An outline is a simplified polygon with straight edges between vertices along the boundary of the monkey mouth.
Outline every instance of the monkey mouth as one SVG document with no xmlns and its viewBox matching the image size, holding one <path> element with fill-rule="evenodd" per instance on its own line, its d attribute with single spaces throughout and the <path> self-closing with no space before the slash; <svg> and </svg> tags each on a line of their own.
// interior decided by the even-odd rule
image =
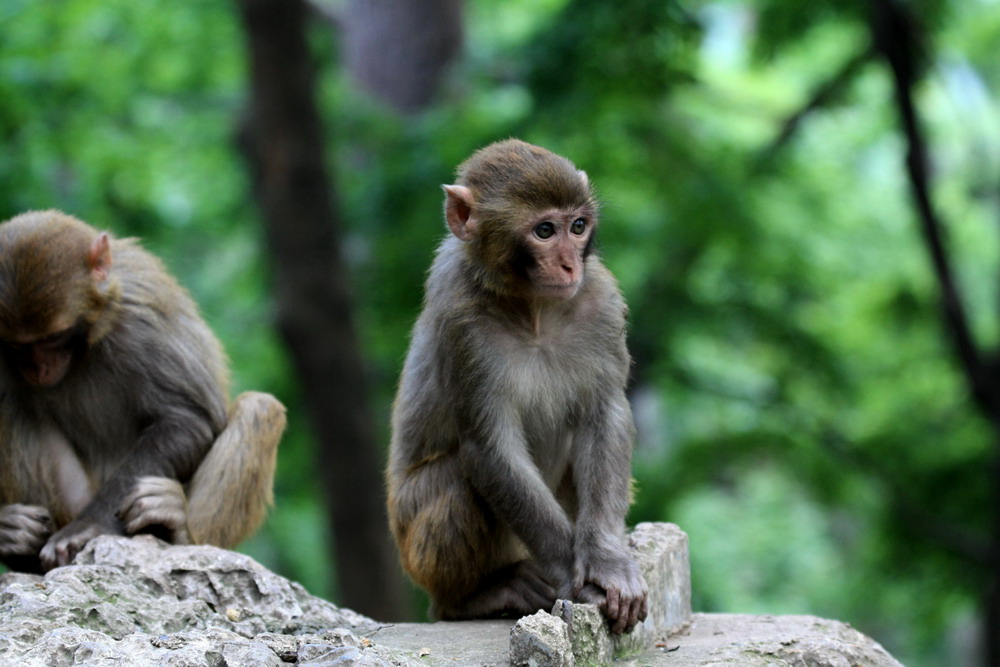
<svg viewBox="0 0 1000 667">
<path fill-rule="evenodd" d="M 578 280 L 567 283 L 552 283 L 537 285 L 536 292 L 538 296 L 560 299 L 566 299 L 575 296 L 582 282 Z"/>
</svg>

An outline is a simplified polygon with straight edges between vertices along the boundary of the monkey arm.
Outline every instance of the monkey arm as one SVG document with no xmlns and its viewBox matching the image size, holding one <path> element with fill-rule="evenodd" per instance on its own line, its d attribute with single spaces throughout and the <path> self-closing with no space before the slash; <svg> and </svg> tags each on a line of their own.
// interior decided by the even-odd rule
<svg viewBox="0 0 1000 667">
<path fill-rule="evenodd" d="M 43 567 L 47 569 L 70 563 L 77 553 L 88 541 L 101 534 L 122 534 L 124 530 L 119 513 L 127 496 L 131 493 L 139 478 L 148 476 L 172 478 L 183 482 L 190 478 L 210 446 L 214 436 L 207 416 L 194 411 L 176 408 L 155 419 L 147 426 L 113 473 L 98 489 L 94 497 L 73 521 L 55 533 L 46 544 L 40 554 Z"/>
<path fill-rule="evenodd" d="M 631 445 L 634 429 L 631 414 L 624 395 L 617 399 L 608 398 L 602 406 L 594 406 L 588 420 L 588 428 L 577 429 L 573 467 L 579 504 L 576 536 L 576 547 L 585 551 L 598 547 L 616 547 L 621 544 L 624 533 L 624 519 L 629 503 Z"/>
<path fill-rule="evenodd" d="M 631 482 L 629 465 L 634 428 L 626 397 L 622 393 L 617 399 L 609 398 L 603 407 L 595 407 L 591 429 L 581 429 L 576 445 L 577 451 L 574 473 L 579 501 L 579 511 L 574 538 L 574 593 L 585 600 L 598 603 L 608 617 L 614 632 L 628 631 L 647 615 L 647 586 L 637 566 L 626 550 L 624 543 L 624 518 L 628 508 Z"/>
<path fill-rule="evenodd" d="M 510 428 L 516 421 L 512 416 L 499 417 L 495 426 L 481 429 L 478 437 L 468 437 L 462 441 L 459 452 L 462 471 L 469 483 L 487 502 L 498 518 L 507 524 L 524 543 L 559 594 L 568 595 L 571 579 L 573 534 L 570 520 L 540 475 L 529 454 L 523 434 Z"/>
</svg>

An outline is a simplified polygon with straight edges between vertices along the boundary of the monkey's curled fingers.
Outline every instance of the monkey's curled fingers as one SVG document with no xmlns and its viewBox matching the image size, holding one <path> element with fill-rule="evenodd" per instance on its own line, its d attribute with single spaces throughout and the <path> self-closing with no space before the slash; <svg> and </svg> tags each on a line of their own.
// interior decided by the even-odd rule
<svg viewBox="0 0 1000 667">
<path fill-rule="evenodd" d="M 646 584 L 635 562 L 626 556 L 599 559 L 588 569 L 583 583 L 578 585 L 575 592 L 575 597 L 578 601 L 598 604 L 608 621 L 612 632 L 617 634 L 631 631 L 637 623 L 643 621 L 648 613 L 648 597 Z"/>
<path fill-rule="evenodd" d="M 29 557 L 36 557 L 53 530 L 51 517 L 47 508 L 40 506 L 17 504 L 10 504 L 0 507 L 0 559 L 7 561 L 14 558 Z"/>
<path fill-rule="evenodd" d="M 635 625 L 646 618 L 648 612 L 646 595 L 625 598 L 619 589 L 611 588 L 606 591 L 593 584 L 586 584 L 574 597 L 577 602 L 592 604 L 596 604 L 609 622 L 611 631 L 616 634 L 631 632 Z"/>
<path fill-rule="evenodd" d="M 80 550 L 91 540 L 101 535 L 108 534 L 121 534 L 114 524 L 81 517 L 69 524 L 52 535 L 40 552 L 41 566 L 46 571 L 61 566 L 70 564 Z"/>
<path fill-rule="evenodd" d="M 124 499 L 119 514 L 127 535 L 134 535 L 138 533 L 149 533 L 159 538 L 174 544 L 189 544 L 187 526 L 187 499 L 182 485 L 176 480 L 171 478 L 146 476 L 139 479 L 134 488 Z"/>
<path fill-rule="evenodd" d="M 607 593 L 607 599 L 608 617 L 619 619 L 610 626 L 613 633 L 631 632 L 635 625 L 646 618 L 648 611 L 648 601 L 645 592 L 640 596 L 625 597 L 620 589 L 610 588 Z"/>
</svg>

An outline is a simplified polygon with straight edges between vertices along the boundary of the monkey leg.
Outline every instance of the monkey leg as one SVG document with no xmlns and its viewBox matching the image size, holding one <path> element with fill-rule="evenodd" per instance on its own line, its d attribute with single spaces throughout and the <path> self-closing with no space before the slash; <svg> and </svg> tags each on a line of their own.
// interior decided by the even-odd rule
<svg viewBox="0 0 1000 667">
<path fill-rule="evenodd" d="M 432 613 L 443 620 L 454 620 L 528 615 L 542 609 L 551 609 L 557 598 L 555 590 L 545 579 L 541 569 L 533 560 L 525 559 L 485 575 L 471 594 L 457 601 L 433 600 Z"/>
<path fill-rule="evenodd" d="M 432 601 L 431 613 L 437 618 L 452 620 L 530 614 L 539 609 L 551 607 L 556 598 L 554 588 L 544 577 L 538 565 L 528 558 L 527 550 L 508 528 L 497 520 L 485 502 L 473 492 L 461 474 L 456 459 L 442 458 L 408 472 L 402 483 L 391 489 L 389 503 L 393 531 L 400 551 L 402 565 L 416 583 L 428 591 Z"/>
<path fill-rule="evenodd" d="M 176 479 L 148 476 L 140 478 L 131 493 L 126 496 L 119 514 L 126 534 L 148 533 L 174 544 L 189 544 L 187 525 L 187 499 L 182 486 Z"/>
<path fill-rule="evenodd" d="M 285 407 L 272 395 L 256 392 L 246 392 L 237 397 L 231 409 L 227 426 L 219 436 L 195 473 L 188 487 L 187 524 L 191 543 L 208 544 L 229 548 L 252 534 L 264 520 L 268 508 L 273 502 L 273 479 L 278 445 L 286 424 Z"/>
</svg>

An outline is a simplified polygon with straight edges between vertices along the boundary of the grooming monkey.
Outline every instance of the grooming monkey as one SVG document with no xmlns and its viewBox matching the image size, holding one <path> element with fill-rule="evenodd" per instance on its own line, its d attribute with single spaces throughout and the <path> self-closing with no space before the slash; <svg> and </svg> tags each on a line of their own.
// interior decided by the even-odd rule
<svg viewBox="0 0 1000 667">
<path fill-rule="evenodd" d="M 647 584 L 624 546 L 624 517 L 628 508 L 633 422 L 625 390 L 630 361 L 625 342 L 625 306 L 615 280 L 593 251 L 598 205 L 585 174 L 564 158 L 513 138 L 482 148 L 459 167 L 457 184 L 445 186 L 445 219 L 452 234 L 440 245 L 427 281 L 424 308 L 416 323 L 393 410 L 393 430 L 387 475 L 389 522 L 406 571 L 431 594 L 433 614 L 444 619 L 477 618 L 548 610 L 557 598 L 599 603 L 614 632 L 630 631 L 647 613 Z"/>
<path fill-rule="evenodd" d="M 285 425 L 284 407 L 270 395 L 248 391 L 228 407 L 228 372 L 223 351 L 186 291 L 167 273 L 160 261 L 130 239 L 114 239 L 74 218 L 55 211 L 25 213 L 0 225 L 0 560 L 10 568 L 41 572 L 70 562 L 89 540 L 99 535 L 150 532 L 175 543 L 210 543 L 228 548 L 258 528 L 272 499 L 272 482 L 277 446 Z"/>
</svg>

